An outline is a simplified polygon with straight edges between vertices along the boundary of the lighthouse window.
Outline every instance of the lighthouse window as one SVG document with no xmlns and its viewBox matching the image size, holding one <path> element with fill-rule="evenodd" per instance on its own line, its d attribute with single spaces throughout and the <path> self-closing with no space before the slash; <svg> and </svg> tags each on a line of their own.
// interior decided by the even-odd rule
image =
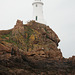
<svg viewBox="0 0 75 75">
<path fill-rule="evenodd" d="M 37 3 L 36 6 L 37 8 Z"/>
<path fill-rule="evenodd" d="M 36 15 L 36 22 L 38 18 Z"/>
</svg>

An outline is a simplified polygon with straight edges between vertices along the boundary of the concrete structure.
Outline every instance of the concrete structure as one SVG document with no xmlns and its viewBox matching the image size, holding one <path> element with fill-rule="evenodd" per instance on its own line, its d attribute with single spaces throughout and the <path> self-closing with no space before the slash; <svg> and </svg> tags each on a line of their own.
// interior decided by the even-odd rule
<svg viewBox="0 0 75 75">
<path fill-rule="evenodd" d="M 43 5 L 44 5 L 42 1 L 40 0 L 36 0 L 32 3 L 33 7 L 33 20 L 35 20 L 37 22 L 45 24 L 44 20 L 43 11 Z"/>
</svg>

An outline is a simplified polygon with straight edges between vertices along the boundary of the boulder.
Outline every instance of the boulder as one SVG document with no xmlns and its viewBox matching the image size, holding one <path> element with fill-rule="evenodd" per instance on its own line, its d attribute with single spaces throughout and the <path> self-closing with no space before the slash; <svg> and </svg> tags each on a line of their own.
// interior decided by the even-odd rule
<svg viewBox="0 0 75 75">
<path fill-rule="evenodd" d="M 13 29 L 12 32 L 13 37 L 14 35 L 17 36 L 15 35 L 20 34 L 24 35 L 24 30 L 23 21 L 17 20 L 16 24 Z"/>
</svg>

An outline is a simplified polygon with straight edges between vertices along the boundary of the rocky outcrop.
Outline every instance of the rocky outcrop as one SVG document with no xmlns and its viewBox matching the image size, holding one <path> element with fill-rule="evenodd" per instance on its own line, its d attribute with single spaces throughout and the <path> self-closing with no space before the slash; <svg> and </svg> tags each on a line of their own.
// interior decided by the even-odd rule
<svg viewBox="0 0 75 75">
<path fill-rule="evenodd" d="M 23 25 L 23 22 L 19 20 L 18 20 L 15 26 L 12 31 L 12 40 L 16 42 L 17 42 L 19 48 L 22 47 L 21 49 L 24 50 L 26 55 L 31 55 L 29 56 L 33 55 L 38 56 L 42 57 L 40 56 L 45 57 L 49 57 L 53 59 L 59 59 L 63 58 L 62 55 L 61 51 L 57 48 L 58 44 L 60 41 L 60 40 L 53 30 L 47 26 L 43 24 L 37 23 L 35 21 L 31 21 L 27 23 L 29 24 Z"/>
<path fill-rule="evenodd" d="M 0 35 L 5 35 L 11 33 L 12 29 L 8 30 L 0 30 Z"/>
<path fill-rule="evenodd" d="M 57 48 L 58 44 L 60 41 L 60 40 L 54 31 L 50 28 L 48 28 L 50 27 L 43 24 L 37 23 L 35 21 L 31 21 L 29 22 L 25 25 L 24 26 L 23 21 L 17 20 L 16 24 L 13 29 L 5 31 L 1 31 L 0 33 L 2 32 L 0 39 L 0 52 L 1 50 L 0 54 L 4 54 L 3 53 L 4 50 L 6 54 L 8 50 L 8 53 L 11 53 L 12 51 L 12 47 L 15 51 L 17 55 L 17 51 L 21 51 L 19 50 L 24 51 L 22 52 L 26 54 L 25 55 L 33 56 L 40 57 L 40 58 L 43 57 L 43 58 L 48 57 L 52 59 L 62 59 L 63 57 L 61 52 L 60 49 Z"/>
<path fill-rule="evenodd" d="M 22 54 L 21 57 L 17 56 L 10 56 L 12 57 L 8 59 L 10 60 L 3 60 L 5 59 L 1 60 L 0 61 L 0 74 L 3 75 L 1 74 L 8 75 L 20 75 L 18 74 L 23 75 L 39 75 L 37 74 L 41 75 L 45 74 L 46 75 L 74 75 L 75 73 L 75 68 L 72 63 L 73 62 L 66 59 L 58 60 L 53 60 L 48 58 L 37 60 L 37 58 L 32 56 L 29 56 L 31 57 Z"/>
<path fill-rule="evenodd" d="M 12 31 L 12 35 L 18 35 L 19 33 L 23 35 L 24 35 L 24 28 L 23 21 L 17 20 L 16 24 Z"/>
<path fill-rule="evenodd" d="M 75 57 L 73 56 L 72 58 L 66 59 L 62 56 L 62 53 L 60 49 L 58 49 L 58 45 L 60 41 L 60 40 L 57 35 L 50 27 L 43 24 L 38 23 L 34 21 L 31 21 L 24 25 L 22 21 L 18 20 L 17 20 L 16 24 L 13 29 L 10 30 L 0 31 L 0 75 L 74 75 L 75 73 Z"/>
</svg>

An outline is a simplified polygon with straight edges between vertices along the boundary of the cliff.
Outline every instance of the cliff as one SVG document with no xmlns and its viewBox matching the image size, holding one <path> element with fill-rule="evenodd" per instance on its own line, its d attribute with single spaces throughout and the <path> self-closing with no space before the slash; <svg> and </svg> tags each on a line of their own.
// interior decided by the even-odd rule
<svg viewBox="0 0 75 75">
<path fill-rule="evenodd" d="M 60 41 L 60 40 L 57 35 L 50 27 L 43 24 L 38 23 L 34 21 L 31 21 L 24 25 L 22 21 L 18 20 L 17 20 L 16 24 L 13 29 L 0 31 L 0 75 L 39 75 L 37 74 L 42 75 L 74 75 L 75 70 L 74 66 L 75 61 L 75 57 L 74 57 L 67 59 L 66 59 L 63 57 L 60 49 L 58 49 L 58 44 Z"/>
</svg>

